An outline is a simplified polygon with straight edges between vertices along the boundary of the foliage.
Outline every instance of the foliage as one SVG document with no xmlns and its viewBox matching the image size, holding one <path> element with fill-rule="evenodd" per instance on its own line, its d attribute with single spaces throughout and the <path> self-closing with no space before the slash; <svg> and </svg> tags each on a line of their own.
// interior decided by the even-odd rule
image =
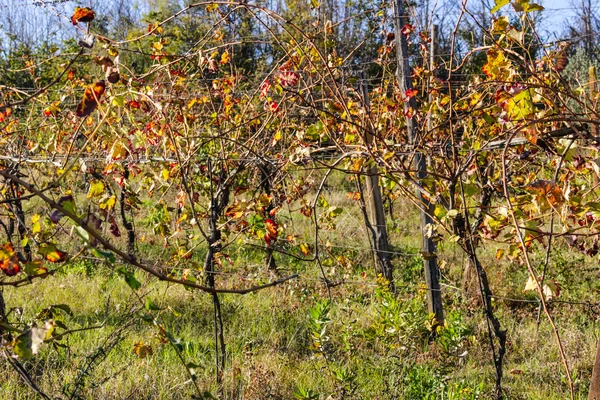
<svg viewBox="0 0 600 400">
<path fill-rule="evenodd" d="M 374 33 L 388 24 L 384 5 L 348 1 L 344 17 L 329 3 L 290 1 L 278 12 L 260 3 L 193 3 L 179 9 L 175 3 L 161 2 L 122 40 L 99 11 L 77 7 L 69 22 L 81 35 L 57 46 L 23 47 L 0 60 L 7 67 L 0 88 L 1 203 L 3 207 L 0 287 L 18 289 L 48 279 L 59 281 L 91 259 L 104 266 L 130 290 L 130 317 L 146 321 L 155 332 L 132 343 L 133 352 L 141 361 L 153 358 L 159 345 L 172 350 L 198 398 L 213 397 L 198 384 L 198 371 L 212 369 L 217 398 L 231 390 L 241 396 L 239 371 L 227 382 L 231 360 L 226 349 L 226 323 L 233 312 L 228 295 L 244 295 L 278 286 L 298 294 L 297 302 L 312 302 L 304 317 L 307 347 L 328 386 L 296 384 L 296 398 L 317 398 L 326 393 L 342 398 L 360 393 L 358 351 L 361 345 L 373 348 L 376 356 L 390 352 L 402 358 L 429 346 L 458 364 L 479 332 L 456 311 L 449 312 L 443 324 L 425 311 L 425 287 L 416 285 L 422 260 L 437 256 L 432 253 L 410 254 L 397 283 L 370 272 L 361 253 L 349 251 L 361 237 L 339 237 L 340 226 L 360 213 L 369 222 L 363 180 L 380 181 L 390 206 L 396 198 L 419 205 L 431 219 L 420 234 L 438 242 L 455 243 L 476 271 L 496 372 L 495 398 L 501 398 L 506 335 L 494 310 L 489 279 L 476 249 L 493 243 L 498 249 L 494 260 L 522 269 L 520 287 L 533 291 L 551 326 L 555 325 L 550 306 L 570 287 L 553 265 L 557 244 L 591 258 L 598 257 L 598 232 L 597 89 L 591 78 L 586 88 L 564 78 L 567 56 L 564 46 L 543 47 L 531 16 L 544 8 L 527 0 L 497 1 L 476 40 L 457 29 L 452 40 L 469 44 L 469 52 L 452 54 L 447 65 L 428 62 L 430 37 L 409 22 L 380 38 Z M 71 305 L 51 304 L 34 318 L 21 319 L 5 301 L 0 291 L 0 345 L 17 367 L 36 358 L 43 347 L 66 348 L 70 334 L 97 327 L 68 328 L 63 320 L 72 316 Z M 172 318 L 181 316 L 173 304 L 158 304 L 145 297 L 155 280 L 179 286 L 209 302 L 214 346 L 190 343 L 180 337 Z M 405 398 L 436 398 L 441 394 L 476 399 L 486 389 L 481 385 L 447 384 L 440 369 L 414 362 L 393 376 L 402 378 Z M 347 297 L 346 313 L 369 303 L 371 313 L 339 329 L 331 290 L 357 280 L 361 284 L 376 283 L 372 296 Z M 340 199 L 326 187 L 335 171 L 357 187 Z M 420 61 L 411 65 L 412 76 L 401 77 L 397 49 L 409 46 Z M 562 337 L 553 329 L 570 396 L 576 391 Z M 72 396 L 80 392 L 100 356 L 95 356 L 72 382 Z M 253 376 L 257 387 L 268 386 L 268 374 L 257 367 Z M 322 288 L 307 287 L 293 281 L 301 275 L 323 283 Z M 371 221 L 361 233 L 365 237 L 375 231 Z M 466 81 L 452 78 L 463 71 L 471 74 Z M 511 18 L 500 15 L 510 6 L 516 14 Z M 535 253 L 545 253 L 540 265 L 533 262 Z M 360 67 L 360 86 L 353 71 Z"/>
</svg>

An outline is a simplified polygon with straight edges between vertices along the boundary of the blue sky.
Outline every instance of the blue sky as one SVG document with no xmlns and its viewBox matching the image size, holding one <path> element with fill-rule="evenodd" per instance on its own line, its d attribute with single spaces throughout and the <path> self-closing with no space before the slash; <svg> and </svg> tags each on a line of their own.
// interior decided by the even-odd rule
<svg viewBox="0 0 600 400">
<path fill-rule="evenodd" d="M 544 13 L 547 19 L 548 28 L 555 28 L 560 26 L 561 28 L 565 19 L 573 16 L 574 14 L 573 7 L 574 9 L 573 3 L 579 4 L 581 0 L 539 0 L 539 3 L 543 5 L 546 9 Z M 593 9 L 598 12 L 600 8 L 600 0 L 592 0 L 591 4 Z"/>
</svg>

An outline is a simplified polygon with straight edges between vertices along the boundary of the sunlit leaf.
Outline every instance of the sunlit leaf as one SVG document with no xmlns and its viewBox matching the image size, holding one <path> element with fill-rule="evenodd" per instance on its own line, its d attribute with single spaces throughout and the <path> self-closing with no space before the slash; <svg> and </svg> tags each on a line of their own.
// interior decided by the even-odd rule
<svg viewBox="0 0 600 400">
<path fill-rule="evenodd" d="M 513 7 L 516 12 L 524 12 L 543 11 L 544 7 L 538 4 L 532 3 L 529 2 L 532 0 L 515 0 L 513 3 Z"/>
<path fill-rule="evenodd" d="M 90 22 L 94 20 L 95 16 L 95 14 L 93 10 L 89 8 L 85 7 L 76 7 L 73 14 L 71 18 L 72 25 L 76 25 L 80 22 Z"/>
<path fill-rule="evenodd" d="M 550 279 L 545 279 L 543 284 L 542 291 L 546 300 L 550 300 L 554 298 L 559 296 L 561 292 L 561 285 L 554 280 Z M 538 285 L 541 281 L 541 277 L 537 277 L 537 282 L 530 276 L 527 281 L 525 286 L 524 291 L 538 291 Z"/>
<path fill-rule="evenodd" d="M 495 6 L 491 9 L 491 13 L 495 13 L 499 11 L 500 9 L 509 4 L 510 0 L 495 0 Z"/>
<path fill-rule="evenodd" d="M 0 268 L 6 275 L 11 276 L 18 274 L 21 270 L 18 257 L 14 250 L 13 246 L 10 242 L 6 242 L 0 249 Z"/>
<path fill-rule="evenodd" d="M 42 344 L 51 337 L 55 325 L 54 321 L 51 320 L 46 322 L 43 328 L 33 327 L 15 338 L 12 344 L 14 353 L 22 360 L 30 360 L 36 354 L 37 354 Z"/>
<path fill-rule="evenodd" d="M 116 263 L 116 258 L 114 254 L 112 253 L 113 252 L 100 250 L 94 247 L 95 248 L 91 248 L 91 251 L 94 256 L 105 259 L 107 261 L 112 264 Z"/>
<path fill-rule="evenodd" d="M 153 354 L 153 350 L 151 346 L 144 344 L 141 340 L 134 345 L 134 349 L 133 350 L 136 355 L 140 358 L 145 358 L 152 355 Z"/>
<path fill-rule="evenodd" d="M 76 117 L 85 117 L 91 114 L 95 110 L 102 95 L 104 94 L 106 87 L 105 81 L 101 80 L 87 87 L 85 91 L 81 101 L 78 105 L 76 111 Z"/>
<path fill-rule="evenodd" d="M 86 198 L 90 198 L 99 196 L 103 194 L 105 189 L 105 186 L 103 182 L 99 180 L 93 180 L 90 184 L 89 190 Z"/>
<path fill-rule="evenodd" d="M 59 250 L 58 249 L 55 244 L 51 243 L 43 243 L 39 245 L 38 253 L 45 257 L 45 259 L 51 262 L 55 263 L 59 262 L 63 262 L 67 259 L 68 255 L 67 253 Z"/>
</svg>

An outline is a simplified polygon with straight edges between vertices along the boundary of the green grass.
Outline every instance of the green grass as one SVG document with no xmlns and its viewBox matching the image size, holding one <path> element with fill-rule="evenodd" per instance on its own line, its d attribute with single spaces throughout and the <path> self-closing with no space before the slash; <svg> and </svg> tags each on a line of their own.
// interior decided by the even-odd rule
<svg viewBox="0 0 600 400">
<path fill-rule="evenodd" d="M 300 278 L 251 295 L 221 295 L 227 351 L 223 399 L 283 399 L 304 398 L 333 399 L 489 399 L 493 393 L 494 373 L 487 329 L 477 294 L 467 294 L 461 289 L 464 258 L 454 243 L 441 244 L 446 325 L 433 336 L 426 308 L 422 268 L 417 249 L 415 213 L 400 210 L 390 231 L 395 250 L 402 254 L 395 259 L 398 294 L 388 293 L 373 272 L 371 254 L 363 250 L 369 243 L 358 213 L 343 213 L 336 221 L 337 231 L 323 231 L 323 240 L 332 242 L 329 253 L 324 254 L 323 264 L 328 278 L 344 278 L 346 283 L 332 288 L 330 298 L 320 279 L 321 272 L 315 263 L 305 263 L 277 255 L 279 266 L 286 272 L 300 272 Z M 27 324 L 51 304 L 69 304 L 73 314 L 56 317 L 70 329 L 99 327 L 66 335 L 59 348 L 46 343 L 32 361 L 23 363 L 43 391 L 58 398 L 113 399 L 190 399 L 197 391 L 183 363 L 193 366 L 198 387 L 216 396 L 213 306 L 209 296 L 135 273 L 142 286 L 136 293 L 110 267 L 90 261 L 78 261 L 58 274 L 17 289 L 6 286 L 3 294 L 12 319 Z M 496 299 L 496 311 L 508 339 L 503 381 L 508 399 L 567 399 L 569 394 L 553 331 L 543 315 L 537 324 L 537 304 Z M 586 399 L 597 337 L 598 307 L 556 303 L 551 306 L 573 374 L 577 399 Z M 548 274 L 564 284 L 560 300 L 593 301 L 600 289 L 597 265 L 591 260 L 558 248 L 553 252 Z M 495 247 L 480 251 L 495 295 L 508 298 L 534 298 L 522 292 L 527 276 L 525 267 L 495 260 Z M 267 281 L 273 276 L 262 267 L 264 256 L 260 250 L 244 251 L 232 246 L 228 251 L 234 266 L 224 263 L 222 271 L 249 275 L 245 281 L 229 275 L 219 276 L 219 284 L 245 286 Z M 35 397 L 6 362 L 0 362 L 0 399 L 29 399 Z M 165 258 L 160 245 L 146 243 L 139 249 L 145 260 Z M 305 219 L 287 221 L 295 226 L 300 239 L 310 237 L 311 230 Z M 335 192 L 327 198 L 330 204 L 350 206 L 346 197 Z M 330 260 L 342 254 L 353 262 L 343 268 Z M 153 351 L 142 359 L 134 350 L 137 345 Z M 147 311 L 144 305 L 148 298 L 159 310 Z M 173 338 L 174 346 L 167 342 L 162 327 Z M 202 259 L 202 249 L 196 259 Z"/>
</svg>

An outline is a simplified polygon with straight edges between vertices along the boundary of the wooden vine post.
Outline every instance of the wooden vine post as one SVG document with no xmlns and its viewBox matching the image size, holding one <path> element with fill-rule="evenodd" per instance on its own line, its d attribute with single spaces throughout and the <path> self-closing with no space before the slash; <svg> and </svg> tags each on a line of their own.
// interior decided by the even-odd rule
<svg viewBox="0 0 600 400">
<path fill-rule="evenodd" d="M 600 400 L 600 339 L 598 342 L 596 354 L 592 374 L 589 393 L 588 400 Z"/>
<path fill-rule="evenodd" d="M 588 399 L 591 400 L 600 400 L 600 341 L 599 339 L 597 346 L 596 354 L 593 368 Z M 596 72 L 594 67 L 590 67 L 589 72 L 589 82 L 590 98 L 594 98 L 596 94 Z M 597 128 L 595 124 L 592 124 L 592 133 L 595 137 L 597 134 Z M 596 174 L 593 174 L 594 180 L 594 184 L 598 184 Z"/>
<path fill-rule="evenodd" d="M 382 275 L 388 281 L 391 288 L 394 288 L 393 279 L 393 269 L 389 244 L 383 198 L 379 181 L 379 173 L 377 165 L 375 163 L 366 170 L 366 183 L 365 204 L 368 211 L 365 222 L 368 230 L 371 232 L 376 267 L 378 265 Z M 373 137 L 372 133 L 373 129 L 368 118 L 364 118 L 366 126 L 364 138 L 364 143 L 367 148 L 371 148 L 373 144 Z M 368 93 L 367 83 L 363 74 L 361 85 L 363 100 L 367 115 L 369 114 L 370 104 Z"/>
<path fill-rule="evenodd" d="M 426 234 L 427 227 L 434 222 L 431 217 L 433 205 L 423 194 L 422 187 L 422 180 L 426 177 L 427 162 L 425 156 L 419 151 L 415 151 L 413 165 L 416 172 L 417 184 L 421 186 L 415 188 L 416 196 L 419 200 L 420 216 L 420 225 L 422 240 L 422 252 L 426 283 L 428 290 L 428 308 L 430 313 L 434 314 L 438 323 L 443 324 L 444 318 L 439 279 L 439 271 L 437 261 L 435 242 Z M 406 36 L 402 32 L 403 28 L 407 22 L 403 0 L 394 0 L 393 9 L 397 59 L 396 76 L 401 93 L 405 94 L 408 90 L 412 89 L 412 85 L 408 54 L 408 44 Z M 416 99 L 412 96 L 404 103 L 406 119 L 406 126 L 410 143 L 416 150 L 421 139 L 417 128 L 415 113 L 417 106 Z"/>
</svg>

